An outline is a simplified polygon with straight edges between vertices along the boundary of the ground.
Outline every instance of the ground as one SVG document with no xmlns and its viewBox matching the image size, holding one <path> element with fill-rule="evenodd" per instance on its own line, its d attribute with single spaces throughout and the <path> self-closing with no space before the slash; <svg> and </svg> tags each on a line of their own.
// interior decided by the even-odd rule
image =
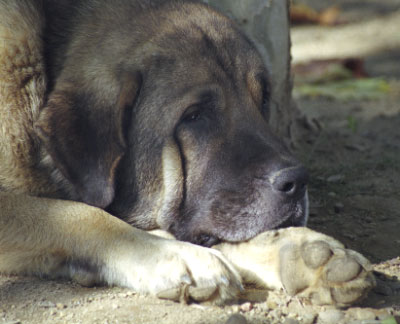
<svg viewBox="0 0 400 324">
<path fill-rule="evenodd" d="M 310 307 L 306 302 L 282 296 L 280 292 L 256 292 L 248 298 L 253 302 L 221 307 L 206 305 L 185 305 L 138 295 L 126 289 L 114 288 L 85 288 L 70 282 L 50 281 L 34 278 L 0 277 L 0 323 L 15 324 L 68 323 L 182 323 L 225 323 L 232 314 L 240 312 L 246 317 L 249 323 L 377 323 L 393 315 L 400 316 L 400 248 L 400 94 L 399 49 L 391 49 L 370 54 L 364 58 L 366 72 L 373 77 L 384 76 L 391 89 L 371 99 L 367 96 L 336 98 L 295 96 L 297 104 L 306 117 L 305 125 L 313 129 L 306 132 L 296 152 L 311 172 L 310 195 L 310 227 L 339 239 L 349 247 L 362 253 L 374 263 L 377 273 L 378 285 L 366 300 L 354 307 L 340 311 L 330 307 Z M 364 20 L 382 14 L 389 14 L 400 7 L 397 1 L 368 1 L 369 6 L 363 7 L 362 15 L 355 5 L 357 1 L 337 1 L 347 4 L 346 19 Z M 316 8 L 322 10 L 324 1 L 317 0 Z M 293 34 L 294 47 L 302 45 L 296 43 L 297 36 Z M 294 32 L 301 33 L 307 29 L 298 28 Z M 231 323 L 242 323 L 232 318 Z M 314 4 L 312 0 L 303 2 Z"/>
</svg>

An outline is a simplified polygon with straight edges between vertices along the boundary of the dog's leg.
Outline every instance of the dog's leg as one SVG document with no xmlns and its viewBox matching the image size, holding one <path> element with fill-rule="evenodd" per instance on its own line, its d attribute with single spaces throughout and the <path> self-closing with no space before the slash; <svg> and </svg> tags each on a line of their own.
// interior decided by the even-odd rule
<svg viewBox="0 0 400 324">
<path fill-rule="evenodd" d="M 162 298 L 179 299 L 212 300 L 218 302 L 229 299 L 235 295 L 241 287 L 240 278 L 233 266 L 217 251 L 178 241 L 164 239 L 134 228 L 118 219 L 97 208 L 74 202 L 0 193 L 0 273 L 34 275 L 71 278 L 86 286 L 99 283 L 128 287 L 140 292 L 155 294 Z"/>
<path fill-rule="evenodd" d="M 270 289 L 283 289 L 290 295 L 308 298 L 313 304 L 334 304 L 340 306 L 352 304 L 365 296 L 375 283 L 370 262 L 357 252 L 345 248 L 342 244 L 330 237 L 302 227 L 276 230 L 263 233 L 248 242 L 238 243 L 223 243 L 214 247 L 222 252 L 237 268 L 241 275 L 244 282 L 257 284 Z"/>
</svg>

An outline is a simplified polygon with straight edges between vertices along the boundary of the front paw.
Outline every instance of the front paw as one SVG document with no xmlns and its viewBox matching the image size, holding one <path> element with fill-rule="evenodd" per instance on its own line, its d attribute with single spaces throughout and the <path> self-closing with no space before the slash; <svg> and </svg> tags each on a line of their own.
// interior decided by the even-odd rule
<svg viewBox="0 0 400 324">
<path fill-rule="evenodd" d="M 287 293 L 293 296 L 306 297 L 314 304 L 333 304 L 339 306 L 344 306 L 352 304 L 358 301 L 367 295 L 368 291 L 375 285 L 375 280 L 372 273 L 372 268 L 368 260 L 360 254 L 352 250 L 346 249 L 342 244 L 330 237 L 304 228 L 299 229 L 291 229 L 289 234 L 290 239 L 281 246 L 279 252 L 280 267 L 279 272 L 282 284 Z"/>
<path fill-rule="evenodd" d="M 357 252 L 347 249 L 339 242 L 328 236 L 302 227 L 300 228 L 290 228 L 265 232 L 247 242 L 239 243 L 224 243 L 214 247 L 223 253 L 236 267 L 241 275 L 244 282 L 254 284 L 271 289 L 284 289 L 289 295 L 308 298 L 313 304 L 319 305 L 324 304 L 342 306 L 353 304 L 367 295 L 368 291 L 376 284 L 369 261 Z"/>
<path fill-rule="evenodd" d="M 187 243 L 177 241 L 173 241 L 174 247 L 169 251 L 170 255 L 158 261 L 157 267 L 160 271 L 150 280 L 159 282 L 153 288 L 156 295 L 160 298 L 186 302 L 192 300 L 199 302 L 206 301 L 214 302 L 219 304 L 234 299 L 242 288 L 240 276 L 236 270 L 230 263 L 220 252 Z"/>
<path fill-rule="evenodd" d="M 219 304 L 223 303 L 236 297 L 242 288 L 240 276 L 233 266 L 220 252 L 188 243 L 160 238 L 152 236 L 146 238 L 144 246 L 132 245 L 129 249 L 121 249 L 113 254 L 114 260 L 104 273 L 107 283 L 127 287 L 139 292 L 152 294 L 160 298 L 183 302 L 187 302 L 191 300 L 200 302 L 207 301 Z"/>
</svg>

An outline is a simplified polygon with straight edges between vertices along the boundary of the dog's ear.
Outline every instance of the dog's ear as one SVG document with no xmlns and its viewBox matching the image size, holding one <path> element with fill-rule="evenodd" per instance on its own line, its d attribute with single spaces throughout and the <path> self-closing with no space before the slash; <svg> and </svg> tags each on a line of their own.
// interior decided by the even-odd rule
<svg viewBox="0 0 400 324">
<path fill-rule="evenodd" d="M 114 197 L 114 177 L 116 168 L 125 151 L 126 145 L 126 128 L 129 127 L 131 112 L 138 96 L 141 83 L 140 74 L 121 77 L 117 98 L 111 101 L 110 98 L 100 99 L 107 94 L 95 94 L 78 88 L 70 83 L 64 84 L 50 94 L 47 104 L 40 113 L 39 119 L 35 124 L 35 129 L 53 160 L 56 166 L 64 176 L 73 186 L 83 202 L 97 207 L 104 208 L 110 204 Z"/>
</svg>

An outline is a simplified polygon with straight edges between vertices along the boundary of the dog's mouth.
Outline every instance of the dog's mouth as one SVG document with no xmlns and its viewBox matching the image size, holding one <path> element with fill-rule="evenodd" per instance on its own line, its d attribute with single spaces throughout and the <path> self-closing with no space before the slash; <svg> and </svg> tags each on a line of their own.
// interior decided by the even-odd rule
<svg viewBox="0 0 400 324">
<path fill-rule="evenodd" d="M 282 217 L 280 222 L 278 221 L 271 224 L 254 229 L 250 231 L 241 229 L 240 228 L 236 229 L 237 233 L 225 233 L 225 235 L 221 235 L 222 233 L 217 231 L 201 232 L 190 239 L 190 242 L 199 245 L 206 247 L 210 247 L 222 242 L 237 242 L 246 241 L 251 239 L 265 231 L 291 227 L 300 227 L 308 225 L 307 224 L 309 209 L 308 195 L 306 191 L 303 198 L 295 203 L 291 211 L 287 217 Z M 240 232 L 244 233 L 241 235 L 238 233 Z"/>
<path fill-rule="evenodd" d="M 222 242 L 223 240 L 213 235 L 209 234 L 199 234 L 192 242 L 192 243 L 206 247 L 211 247 Z"/>
<path fill-rule="evenodd" d="M 300 227 L 305 226 L 304 222 L 300 220 L 296 217 L 295 216 L 291 216 L 276 227 L 272 228 L 274 229 L 278 229 L 292 227 Z"/>
<path fill-rule="evenodd" d="M 222 242 L 238 242 L 245 241 L 249 240 L 258 235 L 266 231 L 284 228 L 293 227 L 300 227 L 305 226 L 304 222 L 294 215 L 292 215 L 278 225 L 256 233 L 256 234 L 242 240 L 235 241 L 229 240 L 224 239 L 211 234 L 202 233 L 193 238 L 190 243 L 192 243 L 206 247 L 211 247 Z"/>
</svg>

